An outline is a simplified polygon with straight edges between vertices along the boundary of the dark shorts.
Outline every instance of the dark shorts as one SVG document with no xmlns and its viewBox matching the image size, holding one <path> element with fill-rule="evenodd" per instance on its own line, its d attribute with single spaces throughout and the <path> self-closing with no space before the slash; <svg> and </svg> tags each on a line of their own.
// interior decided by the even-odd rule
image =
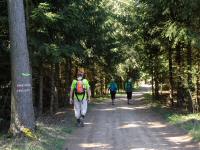
<svg viewBox="0 0 200 150">
<path fill-rule="evenodd" d="M 116 92 L 115 91 L 111 91 L 110 93 L 111 95 L 111 99 L 115 99 Z"/>
<path fill-rule="evenodd" d="M 132 92 L 127 92 L 127 99 L 132 99 Z"/>
</svg>

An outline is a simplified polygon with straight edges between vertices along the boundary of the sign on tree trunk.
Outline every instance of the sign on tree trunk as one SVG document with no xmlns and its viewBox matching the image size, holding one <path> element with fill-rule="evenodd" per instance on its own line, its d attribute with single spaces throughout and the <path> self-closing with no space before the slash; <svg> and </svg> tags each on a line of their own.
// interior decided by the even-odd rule
<svg viewBox="0 0 200 150">
<path fill-rule="evenodd" d="M 32 78 L 30 69 L 29 56 L 28 52 L 27 43 L 26 31 L 25 22 L 24 9 L 23 0 L 8 0 L 9 20 L 10 41 L 11 43 L 11 52 L 12 78 L 11 109 L 11 122 L 10 129 L 11 131 L 14 135 L 20 133 L 23 129 L 24 128 L 34 129 L 35 127 L 35 122 L 33 106 L 32 97 Z"/>
</svg>

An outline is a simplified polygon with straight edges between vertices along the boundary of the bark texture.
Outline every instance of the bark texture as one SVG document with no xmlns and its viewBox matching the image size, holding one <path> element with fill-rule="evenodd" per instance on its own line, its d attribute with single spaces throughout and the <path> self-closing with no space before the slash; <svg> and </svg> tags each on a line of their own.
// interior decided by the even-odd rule
<svg viewBox="0 0 200 150">
<path fill-rule="evenodd" d="M 11 71 L 12 77 L 11 108 L 11 120 L 10 131 L 15 135 L 21 132 L 22 128 L 28 128 L 33 130 L 35 127 L 35 121 L 33 105 L 32 98 L 32 79 L 29 60 L 29 55 L 27 45 L 26 29 L 25 24 L 24 7 L 23 0 L 8 0 L 9 23 L 10 38 L 11 44 Z"/>
</svg>

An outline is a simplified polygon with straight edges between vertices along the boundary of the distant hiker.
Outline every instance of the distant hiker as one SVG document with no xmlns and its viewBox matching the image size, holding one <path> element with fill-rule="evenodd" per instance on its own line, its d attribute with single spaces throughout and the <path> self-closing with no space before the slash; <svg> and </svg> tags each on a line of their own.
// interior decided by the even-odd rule
<svg viewBox="0 0 200 150">
<path fill-rule="evenodd" d="M 117 85 L 114 79 L 112 79 L 108 86 L 108 90 L 109 90 L 111 95 L 112 105 L 114 105 L 115 97 L 116 93 L 118 89 Z"/>
<path fill-rule="evenodd" d="M 133 85 L 131 77 L 130 79 L 128 79 L 125 83 L 125 90 L 127 94 L 127 103 L 130 104 L 130 100 L 132 99 Z"/>
<path fill-rule="evenodd" d="M 73 104 L 74 102 L 74 106 L 75 116 L 77 120 L 77 126 L 79 127 L 83 127 L 84 125 L 84 120 L 85 114 L 86 116 L 88 102 L 90 101 L 91 92 L 90 91 L 90 87 L 89 83 L 87 79 L 84 79 L 84 71 L 83 69 L 79 69 L 77 75 L 77 79 L 74 79 L 71 85 L 70 96 L 70 104 Z"/>
</svg>

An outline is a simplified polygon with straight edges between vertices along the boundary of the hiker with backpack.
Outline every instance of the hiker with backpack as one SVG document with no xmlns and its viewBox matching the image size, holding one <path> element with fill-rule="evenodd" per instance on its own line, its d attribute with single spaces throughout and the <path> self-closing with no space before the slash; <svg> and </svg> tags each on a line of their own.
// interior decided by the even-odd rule
<svg viewBox="0 0 200 150">
<path fill-rule="evenodd" d="M 131 77 L 130 79 L 128 79 L 125 83 L 125 90 L 127 94 L 127 104 L 130 104 L 130 100 L 132 99 L 133 85 Z"/>
<path fill-rule="evenodd" d="M 116 93 L 118 89 L 117 85 L 114 79 L 112 79 L 108 86 L 108 90 L 109 90 L 111 95 L 112 105 L 114 105 L 115 97 Z"/>
<path fill-rule="evenodd" d="M 70 104 L 74 104 L 75 118 L 76 116 L 77 122 L 77 126 L 80 127 L 84 127 L 84 120 L 85 114 L 86 116 L 88 102 L 90 101 L 91 91 L 90 92 L 90 87 L 89 83 L 87 79 L 84 79 L 84 71 L 83 69 L 79 69 L 77 75 L 77 79 L 74 79 L 71 85 L 70 96 Z"/>
</svg>

